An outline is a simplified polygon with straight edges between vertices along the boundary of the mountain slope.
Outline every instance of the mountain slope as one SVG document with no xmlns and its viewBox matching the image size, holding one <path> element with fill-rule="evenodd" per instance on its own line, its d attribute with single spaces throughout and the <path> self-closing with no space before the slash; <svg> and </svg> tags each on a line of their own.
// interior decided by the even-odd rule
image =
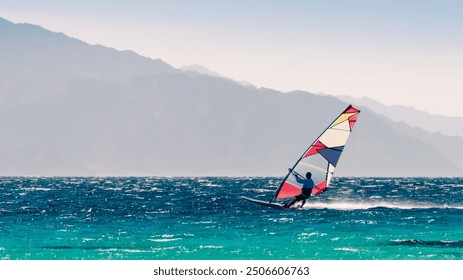
<svg viewBox="0 0 463 280">
<path fill-rule="evenodd" d="M 310 143 L 347 105 L 334 98 L 314 95 L 308 93 L 286 94 L 265 90 L 253 90 L 231 81 L 205 76 L 192 76 L 185 74 L 160 73 L 155 75 L 134 77 L 126 81 L 120 82 L 85 80 L 74 82 L 60 99 L 8 113 L 11 122 L 0 122 L 0 129 L 10 136 L 0 140 L 2 149 L 13 151 L 26 147 L 39 147 L 43 150 L 55 149 L 63 157 L 78 163 L 99 175 L 268 175 L 282 175 Z M 389 176 L 433 176 L 458 174 L 459 169 L 431 146 L 412 137 L 396 131 L 367 109 L 363 109 L 356 127 L 338 167 L 338 175 Z M 15 174 L 22 173 L 20 165 Z"/>
<path fill-rule="evenodd" d="M 3 20 L 0 24 L 0 35 L 7 38 L 0 46 L 1 66 L 0 87 L 0 175 L 173 175 L 180 176 L 203 175 L 242 175 L 282 176 L 304 150 L 347 105 L 338 99 L 299 91 L 284 93 L 269 89 L 260 89 L 242 85 L 229 79 L 195 74 L 175 69 L 161 61 L 142 57 L 130 52 L 122 52 L 99 46 L 92 46 L 80 41 L 30 25 L 13 24 Z M 456 176 L 462 172 L 463 164 L 454 157 L 449 157 L 446 151 L 436 148 L 433 135 L 426 132 L 404 131 L 393 122 L 384 119 L 366 108 L 361 108 L 362 112 L 338 166 L 337 175 L 352 176 Z"/>
<path fill-rule="evenodd" d="M 86 78 L 116 80 L 125 79 L 133 75 L 138 75 L 178 71 L 160 60 L 155 60 L 140 56 L 130 51 L 121 51 L 101 46 L 93 46 L 76 39 L 71 38 L 61 33 L 53 33 L 38 26 L 27 24 L 14 24 L 0 17 L 0 37 L 2 41 L 0 45 L 0 109 L 8 109 L 61 95 L 72 80 Z"/>
</svg>

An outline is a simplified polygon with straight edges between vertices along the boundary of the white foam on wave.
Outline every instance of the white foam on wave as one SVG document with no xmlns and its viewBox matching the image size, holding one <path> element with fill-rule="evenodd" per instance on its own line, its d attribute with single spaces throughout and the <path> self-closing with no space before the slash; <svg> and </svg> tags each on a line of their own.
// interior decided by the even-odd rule
<svg viewBox="0 0 463 280">
<path fill-rule="evenodd" d="M 134 253 L 150 253 L 156 251 L 154 250 L 149 250 L 137 249 L 133 249 L 115 248 L 106 248 L 104 249 L 96 249 L 96 251 L 101 252 L 117 252 Z"/>
<path fill-rule="evenodd" d="M 207 245 L 200 245 L 200 247 L 198 248 L 203 249 L 220 249 L 224 248 L 223 246 Z"/>
<path fill-rule="evenodd" d="M 334 248 L 335 251 L 343 251 L 352 252 L 356 253 L 359 252 L 359 249 L 347 247 L 342 247 L 340 248 Z"/>
<path fill-rule="evenodd" d="M 51 188 L 39 187 L 22 187 L 17 189 L 19 189 L 19 190 L 31 192 L 36 191 L 49 191 L 53 190 Z"/>
<path fill-rule="evenodd" d="M 175 241 L 182 240 L 181 238 L 165 238 L 161 239 L 147 239 L 153 242 L 171 242 Z"/>
</svg>

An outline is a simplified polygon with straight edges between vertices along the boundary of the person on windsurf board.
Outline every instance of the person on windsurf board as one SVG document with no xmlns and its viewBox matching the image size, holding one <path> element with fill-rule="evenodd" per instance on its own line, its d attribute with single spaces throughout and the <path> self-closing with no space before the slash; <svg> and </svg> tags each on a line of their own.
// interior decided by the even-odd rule
<svg viewBox="0 0 463 280">
<path fill-rule="evenodd" d="M 302 208 L 306 202 L 307 199 L 310 198 L 313 189 L 315 185 L 313 180 L 311 179 L 312 175 L 310 171 L 306 173 L 306 178 L 304 178 L 299 174 L 290 169 L 289 170 L 295 177 L 297 182 L 303 185 L 301 191 L 301 193 L 295 196 L 292 201 L 288 204 L 284 204 L 283 207 L 285 208 L 289 208 L 297 202 L 302 201 L 301 205 L 298 207 Z"/>
<path fill-rule="evenodd" d="M 313 196 L 323 194 L 330 186 L 337 165 L 340 157 L 344 150 L 345 146 L 359 115 L 360 111 L 350 104 L 341 114 L 337 116 L 303 153 L 286 175 L 269 200 L 262 200 L 244 197 L 241 198 L 253 203 L 278 209 L 292 209 L 296 203 L 302 201 L 303 206 L 307 199 Z M 311 171 L 305 176 L 298 174 L 295 170 L 302 170 Z M 292 199 L 289 205 L 281 201 L 287 199 Z M 308 166 L 314 167 L 309 170 L 306 170 Z M 292 176 L 296 176 L 295 180 Z"/>
</svg>

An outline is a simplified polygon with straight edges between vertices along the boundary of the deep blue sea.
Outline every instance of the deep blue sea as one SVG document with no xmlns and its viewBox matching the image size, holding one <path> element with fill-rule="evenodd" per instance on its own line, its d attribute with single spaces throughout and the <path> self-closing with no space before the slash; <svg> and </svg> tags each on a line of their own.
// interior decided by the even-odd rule
<svg viewBox="0 0 463 280">
<path fill-rule="evenodd" d="M 108 178 L 1 177 L 0 182 L 0 259 L 40 260 L 111 259 L 146 260 L 238 260 L 242 259 L 261 260 L 273 259 L 348 260 L 423 260 L 463 260 L 463 178 L 336 178 L 328 191 L 320 196 L 312 197 L 304 209 L 278 210 L 257 205 L 241 200 L 240 195 L 268 200 L 282 178 L 168 178 L 146 177 Z"/>
</svg>

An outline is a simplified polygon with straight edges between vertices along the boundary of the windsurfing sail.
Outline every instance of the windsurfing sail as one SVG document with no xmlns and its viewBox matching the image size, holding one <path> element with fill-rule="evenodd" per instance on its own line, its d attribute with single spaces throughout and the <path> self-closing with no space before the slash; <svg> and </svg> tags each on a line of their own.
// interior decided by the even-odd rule
<svg viewBox="0 0 463 280">
<path fill-rule="evenodd" d="M 349 136 L 356 122 L 360 111 L 351 105 L 349 105 L 323 132 L 309 147 L 296 162 L 273 195 L 271 201 L 279 199 L 291 198 L 301 193 L 302 185 L 296 181 L 295 176 L 291 176 L 291 171 L 304 175 L 308 172 L 312 172 L 312 179 L 316 185 L 312 190 L 312 195 L 317 195 L 325 192 L 329 186 L 339 159 L 343 151 Z"/>
</svg>

